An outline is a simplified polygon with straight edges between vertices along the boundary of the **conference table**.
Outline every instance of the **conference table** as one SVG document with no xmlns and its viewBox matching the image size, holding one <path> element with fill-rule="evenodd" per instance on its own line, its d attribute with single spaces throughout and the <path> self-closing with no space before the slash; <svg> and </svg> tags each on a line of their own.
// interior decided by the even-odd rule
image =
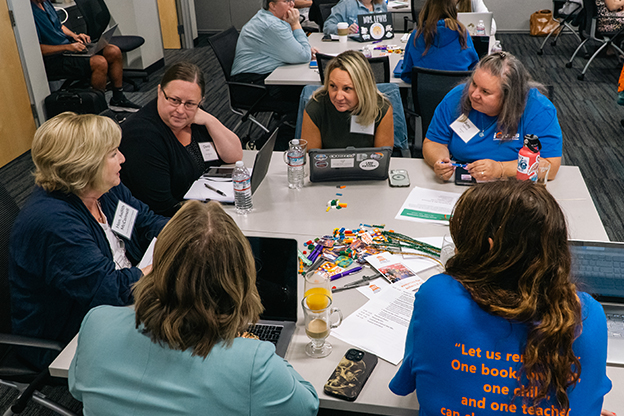
<svg viewBox="0 0 624 416">
<path fill-rule="evenodd" d="M 423 159 L 391 158 L 390 169 L 407 169 L 412 186 L 405 188 L 392 188 L 384 181 L 310 183 L 306 177 L 303 189 L 288 189 L 287 170 L 282 153 L 274 152 L 267 175 L 253 196 L 254 210 L 246 215 L 238 215 L 232 206 L 224 207 L 246 235 L 292 238 L 301 243 L 331 233 L 335 227 L 356 228 L 361 224 L 385 224 L 386 229 L 391 229 L 414 238 L 443 236 L 448 233 L 448 226 L 399 220 L 394 218 L 413 187 L 460 193 L 468 188 L 438 180 Z M 387 388 L 398 367 L 380 359 L 358 398 L 353 402 L 343 401 L 323 394 L 323 386 L 344 354 L 352 346 L 330 335 L 328 340 L 333 346 L 333 351 L 327 358 L 313 359 L 304 354 L 304 346 L 309 342 L 303 323 L 302 311 L 300 311 L 296 331 L 285 357 L 304 378 L 312 383 L 318 392 L 321 407 L 382 415 L 416 415 L 419 407 L 415 393 L 403 397 L 395 395 Z M 547 188 L 560 204 L 568 221 L 570 238 L 576 239 L 609 241 L 606 233 L 578 167 L 562 165 L 556 179 L 547 184 Z M 607 373 L 613 382 L 614 388 L 605 398 L 604 408 L 621 413 L 624 409 L 624 367 L 607 366 Z M 369 300 L 355 289 L 333 294 L 334 306 L 339 307 L 346 318 Z M 49 367 L 52 375 L 65 378 L 76 347 L 76 337 Z M 346 209 L 326 211 L 327 204 L 332 198 L 348 204 Z M 253 165 L 255 151 L 244 151 L 245 166 Z M 434 267 L 418 275 L 424 279 L 442 270 Z M 340 279 L 344 284 L 362 277 L 359 273 Z M 299 298 L 303 298 L 303 285 L 299 283 Z"/>
</svg>

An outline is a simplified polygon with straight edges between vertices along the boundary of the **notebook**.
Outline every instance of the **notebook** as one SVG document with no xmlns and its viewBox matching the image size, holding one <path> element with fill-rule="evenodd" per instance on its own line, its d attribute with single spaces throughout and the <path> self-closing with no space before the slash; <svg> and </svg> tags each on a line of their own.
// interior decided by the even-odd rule
<svg viewBox="0 0 624 416">
<path fill-rule="evenodd" d="M 457 20 L 463 24 L 467 29 L 471 36 L 476 36 L 476 28 L 480 20 L 484 20 L 483 21 L 485 28 L 485 36 L 489 37 L 491 34 L 491 30 L 493 14 L 492 12 L 468 12 L 464 13 L 457 13 Z"/>
<path fill-rule="evenodd" d="M 609 333 L 608 342 L 607 363 L 624 366 L 624 243 L 610 242 L 597 242 L 572 240 L 569 244 L 572 257 L 572 274 L 578 281 L 579 289 L 593 295 L 602 305 L 606 315 Z"/>
<path fill-rule="evenodd" d="M 264 237 L 247 237 L 250 243 L 255 258 L 257 277 L 256 283 L 264 309 L 259 322 L 254 326 L 250 326 L 248 331 L 256 334 L 263 340 L 273 342 L 276 347 L 276 352 L 279 356 L 284 357 L 296 326 L 298 304 L 297 291 L 298 261 L 296 240 Z"/>
<path fill-rule="evenodd" d="M 118 25 L 116 24 L 105 31 L 95 43 L 90 43 L 86 45 L 86 49 L 82 52 L 65 52 L 64 54 L 65 56 L 84 57 L 90 57 L 96 54 L 106 47 L 109 43 Z"/>
<path fill-rule="evenodd" d="M 386 39 L 390 39 L 394 37 L 393 26 L 392 13 L 388 12 L 379 13 L 361 14 L 357 16 L 358 19 L 359 33 L 356 35 L 349 36 L 349 38 L 360 42 L 379 41 Z"/>
<path fill-rule="evenodd" d="M 212 177 L 207 175 L 203 175 L 192 184 L 191 187 L 183 197 L 187 200 L 198 200 L 202 201 L 213 200 L 219 201 L 225 203 L 234 203 L 234 193 L 231 175 L 231 172 L 229 176 L 220 174 L 219 177 Z M 257 153 L 251 173 L 251 189 L 253 195 L 265 177 L 269 167 L 279 128 L 276 128 L 262 148 Z M 214 189 L 221 191 L 226 195 L 218 194 Z"/>
<path fill-rule="evenodd" d="M 315 149 L 309 150 L 310 178 L 310 182 L 335 181 L 374 180 L 387 180 L 392 147 L 366 148 L 360 148 L 348 147 L 345 149 Z"/>
</svg>

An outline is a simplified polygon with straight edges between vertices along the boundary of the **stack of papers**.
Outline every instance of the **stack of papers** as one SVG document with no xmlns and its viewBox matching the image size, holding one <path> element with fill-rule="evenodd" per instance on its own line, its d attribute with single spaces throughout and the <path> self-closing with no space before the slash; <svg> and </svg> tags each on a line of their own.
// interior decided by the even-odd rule
<svg viewBox="0 0 624 416">
<path fill-rule="evenodd" d="M 193 183 L 191 187 L 184 196 L 184 199 L 189 200 L 199 200 L 201 201 L 212 200 L 229 203 L 234 203 L 234 193 L 232 180 L 220 180 L 212 178 L 210 179 L 201 177 Z M 225 194 L 225 196 L 221 195 L 208 187 L 208 186 L 219 190 Z"/>
</svg>

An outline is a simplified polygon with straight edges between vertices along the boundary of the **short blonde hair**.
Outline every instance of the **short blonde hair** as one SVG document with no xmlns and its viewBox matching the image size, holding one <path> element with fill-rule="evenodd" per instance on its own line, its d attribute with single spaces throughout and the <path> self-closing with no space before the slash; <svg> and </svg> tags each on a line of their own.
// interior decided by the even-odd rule
<svg viewBox="0 0 624 416">
<path fill-rule="evenodd" d="M 72 112 L 64 112 L 49 120 L 39 127 L 35 134 L 32 146 L 31 155 L 36 168 L 35 173 L 35 183 L 47 191 L 61 191 L 67 193 L 79 193 L 88 188 L 101 189 L 102 171 L 107 154 L 119 146 L 121 138 L 121 128 L 110 118 L 89 114 L 79 115 Z"/>
<path fill-rule="evenodd" d="M 217 202 L 201 203 L 197 201 L 188 201 L 170 220 L 158 237 L 154 252 L 153 270 L 137 282 L 133 289 L 135 298 L 136 328 L 141 328 L 154 342 L 168 345 L 171 349 L 184 351 L 191 348 L 193 355 L 206 357 L 214 345 L 222 341 L 229 346 L 238 334 L 246 329 L 251 322 L 256 322 L 263 309 L 256 286 L 255 261 L 248 241 L 234 221 Z"/>
<path fill-rule="evenodd" d="M 358 116 L 357 122 L 363 125 L 370 125 L 383 115 L 378 103 L 379 98 L 387 101 L 387 99 L 377 88 L 372 70 L 368 61 L 363 54 L 357 51 L 346 51 L 332 59 L 327 65 L 325 71 L 325 78 L 323 87 L 315 92 L 312 97 L 316 101 L 323 94 L 327 94 L 329 90 L 330 76 L 331 72 L 335 69 L 340 69 L 347 72 L 351 79 L 356 94 L 358 99 L 358 103 L 351 113 Z"/>
</svg>

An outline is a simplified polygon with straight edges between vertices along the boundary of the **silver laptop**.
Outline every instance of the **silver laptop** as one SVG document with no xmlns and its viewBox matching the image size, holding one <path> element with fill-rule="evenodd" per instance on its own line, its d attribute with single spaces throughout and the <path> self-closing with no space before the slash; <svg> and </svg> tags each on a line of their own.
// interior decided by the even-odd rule
<svg viewBox="0 0 624 416">
<path fill-rule="evenodd" d="M 602 305 L 606 315 L 609 335 L 608 340 L 607 363 L 615 365 L 624 366 L 624 243 L 610 242 L 598 242 L 573 240 L 569 242 L 572 258 L 572 274 L 578 281 L 579 289 L 593 295 Z"/>
<path fill-rule="evenodd" d="M 485 36 L 490 36 L 493 16 L 493 12 L 467 12 L 465 13 L 458 13 L 457 19 L 466 27 L 471 36 L 476 36 L 476 30 L 478 23 L 482 20 L 484 24 L 485 28 Z"/>
<path fill-rule="evenodd" d="M 65 52 L 64 55 L 66 56 L 81 57 L 90 57 L 98 53 L 102 50 L 109 44 L 114 32 L 117 28 L 118 24 L 116 24 L 105 31 L 100 37 L 97 42 L 87 44 L 85 50 L 81 52 Z"/>
</svg>

